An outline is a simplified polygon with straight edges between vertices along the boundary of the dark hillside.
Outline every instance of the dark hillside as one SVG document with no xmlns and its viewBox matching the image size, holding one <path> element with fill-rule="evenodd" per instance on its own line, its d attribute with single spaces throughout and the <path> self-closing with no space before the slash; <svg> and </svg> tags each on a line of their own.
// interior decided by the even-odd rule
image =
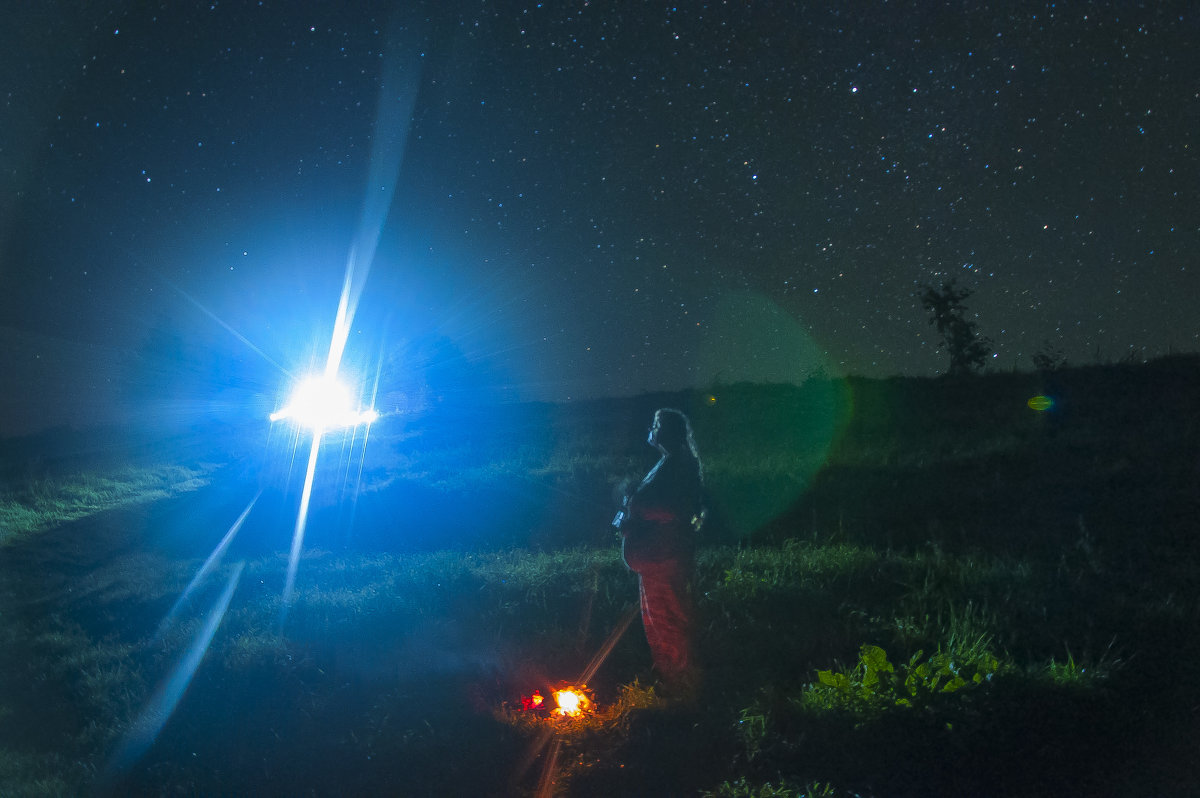
<svg viewBox="0 0 1200 798">
<path fill-rule="evenodd" d="M 778 543 L 792 538 L 818 538 L 906 547 L 927 545 L 996 551 L 1083 539 L 1144 544 L 1176 535 L 1182 521 L 1196 513 L 1200 481 L 1200 356 L 1176 356 L 1147 363 L 1080 367 L 1048 373 L 991 374 L 963 379 L 923 378 L 812 380 L 802 386 L 737 384 L 699 391 L 539 407 L 542 446 L 555 448 L 559 459 L 576 467 L 554 472 L 555 483 L 572 495 L 587 497 L 586 507 L 603 509 L 618 478 L 643 472 L 654 456 L 642 441 L 655 407 L 678 407 L 690 413 L 707 472 L 713 515 L 707 534 L 712 542 Z M 1030 407 L 1033 397 L 1047 397 L 1053 404 L 1042 411 Z M 606 514 L 598 509 L 586 515 L 595 524 Z"/>
<path fill-rule="evenodd" d="M 579 545 L 611 545 L 615 490 L 623 480 L 640 478 L 655 459 L 644 438 L 654 409 L 675 406 L 690 413 L 706 470 L 712 514 L 705 535 L 710 543 L 776 543 L 795 538 L 995 550 L 1090 539 L 1151 542 L 1171 535 L 1197 510 L 1200 388 L 1200 357 L 1178 356 L 1140 365 L 1089 366 L 1046 373 L 991 374 L 964 379 L 922 378 L 811 380 L 802 386 L 736 384 L 695 391 L 568 403 L 443 407 L 418 415 L 385 417 L 373 430 L 356 481 L 360 491 L 351 517 L 343 502 L 353 470 L 344 462 L 314 492 L 313 545 L 353 545 L 377 550 L 524 545 L 553 549 Z M 5 478 L 10 482 L 113 462 L 237 462 L 241 473 L 284 501 L 298 490 L 293 441 L 258 420 L 217 428 L 171 429 L 169 438 L 152 428 L 51 431 L 42 435 L 0 442 Z M 1032 410 L 1028 400 L 1041 395 L 1053 401 L 1048 410 Z M 346 444 L 326 442 L 331 453 Z"/>
<path fill-rule="evenodd" d="M 1200 484 L 1200 358 L 1176 357 L 1138 366 L 1087 367 L 1048 374 L 989 375 L 969 380 L 849 380 L 854 412 L 809 490 L 788 510 L 755 532 L 756 541 L 777 541 L 809 532 L 900 546 L 931 544 L 998 551 L 1090 539 L 1116 545 L 1169 543 L 1188 518 L 1195 518 Z M 1046 411 L 1031 410 L 1026 401 L 1035 396 L 1049 396 L 1054 405 Z"/>
</svg>

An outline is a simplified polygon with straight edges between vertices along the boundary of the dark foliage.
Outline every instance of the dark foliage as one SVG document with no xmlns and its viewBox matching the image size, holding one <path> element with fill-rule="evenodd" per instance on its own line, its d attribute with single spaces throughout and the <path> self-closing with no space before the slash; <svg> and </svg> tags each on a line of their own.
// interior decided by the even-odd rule
<svg viewBox="0 0 1200 798">
<path fill-rule="evenodd" d="M 938 288 L 926 286 L 920 296 L 923 306 L 930 314 L 929 324 L 935 325 L 942 340 L 938 348 L 944 348 L 950 356 L 949 374 L 959 376 L 980 370 L 985 364 L 991 348 L 991 340 L 979 334 L 976 322 L 965 318 L 966 309 L 964 302 L 973 293 L 969 288 L 955 289 L 955 281 L 951 280 Z"/>
</svg>

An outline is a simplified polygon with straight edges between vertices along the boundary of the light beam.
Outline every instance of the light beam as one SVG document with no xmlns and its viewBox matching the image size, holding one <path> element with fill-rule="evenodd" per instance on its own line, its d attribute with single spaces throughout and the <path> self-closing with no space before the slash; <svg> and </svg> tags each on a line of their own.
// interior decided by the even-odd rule
<svg viewBox="0 0 1200 798">
<path fill-rule="evenodd" d="M 363 411 L 349 411 L 349 400 L 343 398 L 343 389 L 336 388 L 343 355 L 356 311 L 393 199 L 406 145 L 421 71 L 417 43 L 395 41 L 403 28 L 394 23 L 389 36 L 389 45 L 377 103 L 367 187 L 358 228 L 348 256 L 324 373 L 314 389 L 313 397 L 301 400 L 302 410 L 294 410 L 295 418 L 303 416 L 312 432 L 312 444 L 290 552 L 280 617 L 281 627 L 292 599 L 299 556 L 301 552 L 321 438 L 331 423 L 338 427 L 356 427 L 360 424 L 368 425 L 378 417 L 373 408 Z"/>
<path fill-rule="evenodd" d="M 161 639 L 166 630 L 182 608 L 195 589 L 202 583 L 204 579 L 219 562 L 221 558 L 230 545 L 252 509 L 261 495 L 261 489 L 253 498 L 236 520 L 206 560 L 164 618 L 160 623 L 153 640 L 157 641 Z"/>
<path fill-rule="evenodd" d="M 404 28 L 395 23 L 389 35 L 389 43 L 372 132 L 372 147 L 366 191 L 358 225 L 348 255 L 323 377 L 319 378 L 317 392 L 327 398 L 335 391 L 346 345 L 356 312 L 394 196 L 408 136 L 421 72 L 418 42 L 397 42 Z M 287 417 L 282 410 L 271 419 Z M 374 410 L 363 411 L 374 420 Z M 334 426 L 354 426 L 345 422 Z M 371 423 L 360 419 L 357 423 Z"/>
<path fill-rule="evenodd" d="M 319 429 L 313 432 L 312 445 L 306 471 L 305 481 L 293 535 L 282 601 L 280 620 L 281 628 L 286 618 L 286 614 L 291 602 L 300 553 L 302 548 L 316 465 L 322 434 Z"/>
<path fill-rule="evenodd" d="M 214 634 L 226 612 L 240 579 L 245 563 L 240 561 L 232 570 L 224 590 L 209 612 L 203 625 L 185 655 L 176 666 L 168 679 L 159 686 L 151 700 L 125 735 L 111 761 L 108 769 L 111 775 L 124 772 L 141 758 L 154 742 L 182 698 L 211 643 Z"/>
</svg>

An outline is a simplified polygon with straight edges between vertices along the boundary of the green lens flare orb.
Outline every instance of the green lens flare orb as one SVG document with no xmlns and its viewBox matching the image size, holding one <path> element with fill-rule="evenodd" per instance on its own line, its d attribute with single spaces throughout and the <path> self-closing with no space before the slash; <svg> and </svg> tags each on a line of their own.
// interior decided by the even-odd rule
<svg viewBox="0 0 1200 798">
<path fill-rule="evenodd" d="M 1050 409 L 1054 406 L 1054 401 L 1050 397 L 1043 395 L 1038 395 L 1032 397 L 1027 400 L 1027 406 L 1031 409 L 1038 412 L 1044 412 Z"/>
</svg>

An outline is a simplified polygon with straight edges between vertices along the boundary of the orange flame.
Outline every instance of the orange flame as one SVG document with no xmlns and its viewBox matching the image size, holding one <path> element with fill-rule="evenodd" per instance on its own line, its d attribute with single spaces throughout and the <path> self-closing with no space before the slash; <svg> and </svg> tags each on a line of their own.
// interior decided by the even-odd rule
<svg viewBox="0 0 1200 798">
<path fill-rule="evenodd" d="M 578 717 L 591 708 L 591 700 L 580 690 L 572 688 L 565 688 L 552 693 L 558 706 L 554 711 L 554 715 L 574 717 Z"/>
<path fill-rule="evenodd" d="M 521 702 L 523 711 L 528 711 L 540 709 L 543 703 L 543 697 L 538 690 L 535 690 L 531 696 L 523 696 Z"/>
</svg>

